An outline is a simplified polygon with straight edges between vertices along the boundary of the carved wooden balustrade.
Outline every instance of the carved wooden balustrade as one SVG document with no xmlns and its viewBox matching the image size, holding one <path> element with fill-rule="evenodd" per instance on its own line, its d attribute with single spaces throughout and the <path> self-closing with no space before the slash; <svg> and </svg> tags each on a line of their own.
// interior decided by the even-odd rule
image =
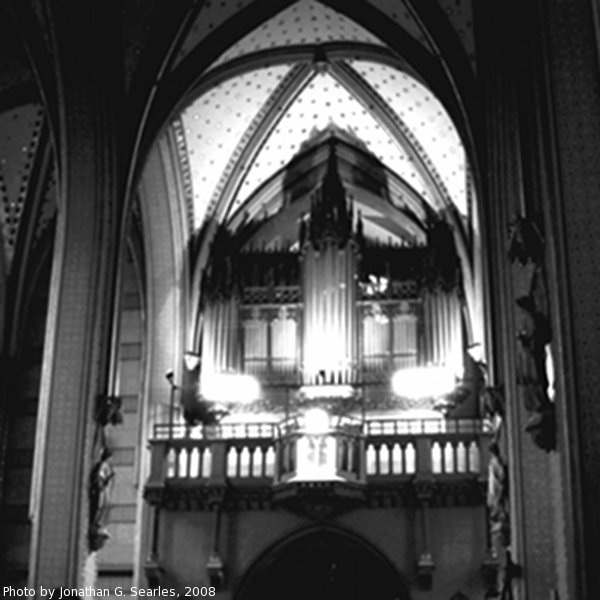
<svg viewBox="0 0 600 600">
<path fill-rule="evenodd" d="M 329 431 L 312 434 L 303 430 L 292 420 L 282 423 L 246 423 L 190 428 L 180 426 L 156 425 L 151 442 L 151 468 L 145 491 L 146 498 L 152 503 L 175 506 L 205 505 L 207 500 L 215 494 L 249 495 L 269 504 L 273 499 L 289 497 L 292 489 L 308 488 L 343 487 L 350 488 L 362 498 L 388 488 L 404 493 L 416 484 L 431 484 L 434 489 L 443 489 L 461 497 L 469 496 L 469 503 L 484 501 L 483 484 L 486 477 L 491 432 L 485 421 L 438 419 L 422 420 L 382 419 L 359 423 L 350 420 L 340 421 Z"/>
</svg>

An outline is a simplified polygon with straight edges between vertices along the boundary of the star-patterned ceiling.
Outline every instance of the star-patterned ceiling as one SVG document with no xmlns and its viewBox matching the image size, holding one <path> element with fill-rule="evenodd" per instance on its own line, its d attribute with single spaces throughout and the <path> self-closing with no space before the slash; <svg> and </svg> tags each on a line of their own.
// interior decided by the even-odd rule
<svg viewBox="0 0 600 600">
<path fill-rule="evenodd" d="M 467 185 L 468 170 L 463 146 L 456 128 L 442 104 L 418 77 L 407 71 L 400 60 L 376 60 L 384 45 L 378 38 L 344 15 L 313 0 L 299 0 L 244 37 L 216 60 L 210 70 L 226 70 L 228 62 L 257 54 L 256 62 L 249 61 L 245 71 L 236 68 L 229 77 L 221 75 L 213 87 L 204 87 L 175 120 L 182 135 L 180 147 L 186 154 L 184 164 L 189 165 L 189 178 L 193 200 L 193 227 L 198 229 L 209 215 L 219 220 L 231 219 L 259 187 L 280 171 L 314 132 L 334 125 L 362 141 L 369 151 L 408 187 L 438 211 L 454 206 L 462 217 L 468 218 Z M 259 58 L 267 50 L 321 44 L 322 53 L 314 56 L 291 55 L 267 66 Z M 198 19 L 180 53 L 180 60 L 188 53 L 203 29 L 212 30 L 226 15 L 212 3 L 205 3 L 205 10 L 213 10 L 212 21 Z M 393 12 L 413 37 L 426 44 L 416 22 L 403 4 Z M 348 46 L 347 55 L 340 54 L 339 48 L 329 56 L 327 44 L 340 41 L 355 42 L 376 50 L 365 54 Z M 451 16 L 464 25 L 470 17 L 470 10 L 459 2 Z M 378 10 L 388 13 L 391 5 L 383 0 L 372 0 Z M 249 2 L 239 2 L 238 10 Z"/>
<path fill-rule="evenodd" d="M 0 114 L 0 188 L 0 222 L 6 262 L 10 263 L 12 259 L 29 183 L 29 179 L 39 138 L 39 134 L 43 118 L 43 110 L 41 105 L 32 103 L 4 112 Z"/>
<path fill-rule="evenodd" d="M 337 12 L 313 0 L 303 0 L 292 5 L 283 11 L 274 19 L 269 20 L 234 45 L 216 61 L 215 65 L 222 64 L 230 60 L 252 52 L 296 45 L 314 44 L 338 41 L 363 42 L 383 46 L 383 42 L 356 23 Z"/>
</svg>

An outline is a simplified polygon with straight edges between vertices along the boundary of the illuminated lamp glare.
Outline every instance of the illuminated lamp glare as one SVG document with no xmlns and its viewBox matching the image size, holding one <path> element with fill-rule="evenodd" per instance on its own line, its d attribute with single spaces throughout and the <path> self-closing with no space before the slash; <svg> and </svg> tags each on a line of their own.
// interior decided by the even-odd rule
<svg viewBox="0 0 600 600">
<path fill-rule="evenodd" d="M 354 390 L 352 386 L 346 385 L 325 384 L 323 385 L 305 385 L 300 388 L 300 392 L 307 399 L 344 398 L 349 398 L 353 396 Z"/>
<path fill-rule="evenodd" d="M 437 420 L 441 420 L 445 417 L 437 410 L 429 409 L 422 409 L 412 408 L 402 411 L 401 419 L 406 420 L 417 420 L 422 421 Z"/>
<path fill-rule="evenodd" d="M 215 373 L 203 378 L 201 385 L 201 395 L 207 400 L 220 403 L 249 403 L 260 398 L 260 387 L 258 381 L 253 377 L 246 374 L 224 373 Z"/>
<path fill-rule="evenodd" d="M 186 367 L 189 371 L 193 371 L 199 366 L 200 362 L 200 356 L 194 352 L 188 351 L 184 353 L 184 360 Z"/>
<path fill-rule="evenodd" d="M 406 369 L 402 369 L 396 372 L 392 378 L 392 389 L 396 395 L 415 399 L 428 398 L 435 398 L 443 396 L 453 391 L 456 386 L 456 379 L 455 370 L 448 367 L 431 366 L 426 367 Z"/>
<path fill-rule="evenodd" d="M 323 434 L 329 431 L 330 427 L 330 421 L 329 414 L 324 409 L 318 408 L 311 408 L 304 413 L 304 432 L 311 435 L 316 435 Z"/>
<path fill-rule="evenodd" d="M 467 352 L 474 361 L 478 363 L 485 363 L 485 355 L 482 343 L 476 342 L 467 347 Z"/>
</svg>

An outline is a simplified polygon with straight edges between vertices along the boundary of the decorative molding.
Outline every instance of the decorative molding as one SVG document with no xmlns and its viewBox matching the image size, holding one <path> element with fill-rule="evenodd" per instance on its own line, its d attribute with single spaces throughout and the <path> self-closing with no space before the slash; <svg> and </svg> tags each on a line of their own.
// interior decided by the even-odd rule
<svg viewBox="0 0 600 600">
<path fill-rule="evenodd" d="M 191 510 L 210 511 L 216 503 L 222 503 L 225 510 L 271 510 L 279 506 L 318 520 L 361 506 L 371 509 L 395 507 L 419 507 L 423 501 L 420 494 L 423 490 L 412 477 L 388 477 L 386 482 L 382 477 L 363 486 L 347 482 L 296 482 L 273 487 L 271 478 L 256 478 L 239 482 L 231 478 L 222 486 L 200 481 L 183 480 L 179 482 L 168 481 L 158 485 L 145 485 L 144 498 L 149 504 L 171 510 Z M 427 504 L 429 508 L 449 508 L 459 506 L 485 506 L 486 484 L 477 477 L 466 477 L 459 480 L 449 477 L 444 480 L 427 482 Z"/>
<path fill-rule="evenodd" d="M 182 121 L 178 118 L 172 122 L 172 126 L 177 149 L 178 163 L 180 169 L 181 179 L 183 190 L 183 201 L 186 213 L 188 229 L 191 233 L 194 229 L 194 198 L 191 171 L 191 167 L 189 161 L 189 150 L 187 146 L 185 133 Z"/>
</svg>

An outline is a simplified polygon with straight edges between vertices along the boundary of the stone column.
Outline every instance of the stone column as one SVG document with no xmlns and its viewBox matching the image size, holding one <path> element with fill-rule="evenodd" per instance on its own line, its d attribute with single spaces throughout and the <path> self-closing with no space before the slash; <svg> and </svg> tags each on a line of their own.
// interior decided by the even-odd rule
<svg viewBox="0 0 600 600">
<path fill-rule="evenodd" d="M 504 55 L 500 64 L 488 63 L 488 115 L 490 192 L 489 207 L 494 263 L 494 275 L 498 280 L 498 312 L 497 324 L 505 323 L 507 334 L 500 333 L 500 353 L 510 360 L 500 359 L 500 376 L 505 378 L 512 453 L 509 457 L 511 483 L 513 535 L 517 546 L 516 561 L 524 566 L 522 583 L 517 586 L 524 597 L 535 598 L 557 593 L 560 598 L 583 598 L 592 596 L 599 583 L 597 557 L 600 552 L 600 514 L 596 505 L 600 490 L 600 405 L 597 400 L 600 378 L 598 367 L 600 316 L 597 306 L 597 290 L 600 279 L 600 216 L 594 204 L 600 188 L 597 147 L 600 136 L 600 81 L 598 73 L 598 26 L 593 2 L 540 0 L 527 3 L 495 2 L 489 32 Z M 547 454 L 534 446 L 522 430 L 528 415 L 521 404 L 515 403 L 514 372 L 510 335 L 517 333 L 510 305 L 516 298 L 515 282 L 506 281 L 506 272 L 502 262 L 502 234 L 494 222 L 504 228 L 512 210 L 533 221 L 544 239 L 543 266 L 548 284 L 548 304 L 555 377 L 554 394 L 557 421 L 556 450 Z M 501 288 L 511 290 L 509 297 Z"/>
<path fill-rule="evenodd" d="M 535 218 L 535 208 L 528 179 L 532 179 L 532 170 L 523 153 L 523 142 L 528 127 L 534 125 L 523 118 L 522 107 L 530 85 L 523 63 L 527 61 L 527 39 L 521 22 L 524 17 L 521 4 L 496 1 L 477 6 L 480 45 L 478 51 L 478 68 L 484 91 L 485 113 L 486 153 L 481 162 L 483 191 L 481 206 L 483 244 L 487 251 L 487 297 L 491 345 L 490 365 L 491 385 L 502 385 L 506 405 L 500 445 L 501 454 L 508 464 L 510 503 L 510 550 L 514 561 L 523 567 L 523 577 L 516 577 L 511 585 L 516 598 L 548 598 L 556 583 L 554 556 L 554 538 L 551 526 L 553 516 L 551 483 L 548 476 L 551 458 L 547 453 L 536 446 L 524 430 L 527 416 L 517 386 L 517 326 L 514 281 L 508 254 L 510 225 L 517 216 Z M 503 535 L 501 547 L 505 547 L 508 541 Z M 501 556 L 503 562 L 508 558 Z"/>
<path fill-rule="evenodd" d="M 116 17 L 105 4 L 70 1 L 46 6 L 48 19 L 44 36 L 51 48 L 53 71 L 44 75 L 55 83 L 43 91 L 47 101 L 55 110 L 54 135 L 59 165 L 59 204 L 46 333 L 34 462 L 31 508 L 32 532 L 29 586 L 38 587 L 81 586 L 87 556 L 88 502 L 88 482 L 91 468 L 95 402 L 98 395 L 106 392 L 107 361 L 115 259 L 118 246 L 117 202 L 119 181 L 117 147 L 116 106 L 113 86 L 120 86 L 120 75 L 111 58 L 115 41 L 110 36 Z"/>
<path fill-rule="evenodd" d="M 598 166 L 598 147 L 600 140 L 600 87 L 598 51 L 598 3 L 554 0 L 537 2 L 541 24 L 535 29 L 544 33 L 545 51 L 542 62 L 547 79 L 539 94 L 542 104 L 539 110 L 542 132 L 538 137 L 538 152 L 545 160 L 544 166 L 548 185 L 540 190 L 547 199 L 544 212 L 547 221 L 546 238 L 552 252 L 549 264 L 551 300 L 555 308 L 552 317 L 553 332 L 557 343 L 555 352 L 558 437 L 558 450 L 553 467 L 557 484 L 555 494 L 556 516 L 557 569 L 561 575 L 559 598 L 592 598 L 599 585 L 598 558 L 600 554 L 600 515 L 597 504 L 600 493 L 600 405 L 598 398 L 600 375 L 597 358 L 600 354 L 598 295 L 600 284 L 600 215 L 595 202 L 600 192 L 600 170 Z"/>
</svg>

